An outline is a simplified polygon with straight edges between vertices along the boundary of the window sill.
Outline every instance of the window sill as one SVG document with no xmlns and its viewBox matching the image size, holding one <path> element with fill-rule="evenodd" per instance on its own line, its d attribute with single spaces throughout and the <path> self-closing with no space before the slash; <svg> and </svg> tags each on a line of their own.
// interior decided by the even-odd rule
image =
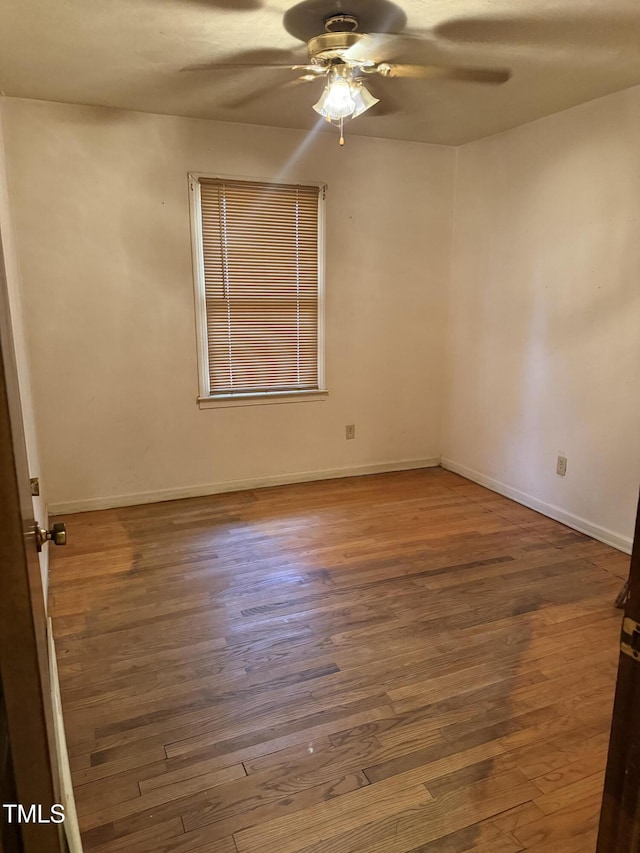
<svg viewBox="0 0 640 853">
<path fill-rule="evenodd" d="M 328 395 L 328 390 L 314 390 L 312 391 L 276 392 L 253 394 L 222 395 L 196 398 L 200 409 L 279 404 L 287 403 L 324 401 Z"/>
</svg>

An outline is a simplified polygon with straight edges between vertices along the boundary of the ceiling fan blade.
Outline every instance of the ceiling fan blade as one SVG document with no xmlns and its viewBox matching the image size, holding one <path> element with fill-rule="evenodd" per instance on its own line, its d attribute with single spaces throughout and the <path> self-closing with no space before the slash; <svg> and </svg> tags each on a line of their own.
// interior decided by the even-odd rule
<svg viewBox="0 0 640 853">
<path fill-rule="evenodd" d="M 236 109 L 273 92 L 295 87 L 309 81 L 311 78 L 304 76 L 295 79 L 281 82 L 274 85 L 273 83 L 259 87 L 239 97 L 224 101 L 219 106 L 228 109 Z"/>
<path fill-rule="evenodd" d="M 249 11 L 254 11 L 263 8 L 263 4 L 262 0 L 189 0 L 193 4 L 197 4 L 211 10 L 219 9 L 236 11 L 240 12 Z"/>
<path fill-rule="evenodd" d="M 211 62 L 187 66 L 179 70 L 184 71 L 215 71 L 229 69 L 237 70 L 248 69 L 257 69 L 294 70 L 304 70 L 306 73 L 319 75 L 325 71 L 319 66 L 310 66 L 286 64 L 260 63 L 231 63 Z"/>
<path fill-rule="evenodd" d="M 220 69 L 236 69 L 263 67 L 281 69 L 301 65 L 306 65 L 308 61 L 307 51 L 301 48 L 293 50 L 267 49 L 256 49 L 244 51 L 229 56 L 203 63 L 198 63 L 185 67 L 181 71 L 214 71 Z"/>
<path fill-rule="evenodd" d="M 384 77 L 401 78 L 428 79 L 444 78 L 468 82 L 491 84 L 502 84 L 508 81 L 512 73 L 507 69 L 462 68 L 436 66 L 383 63 L 380 72 Z"/>
<path fill-rule="evenodd" d="M 399 58 L 404 58 L 411 55 L 411 51 L 418 49 L 423 53 L 425 45 L 432 41 L 429 36 L 418 38 L 409 37 L 402 34 L 384 33 L 367 33 L 343 54 L 343 59 L 355 62 L 371 62 L 378 63 Z"/>
<path fill-rule="evenodd" d="M 440 37 L 452 43 L 500 45 L 515 48 L 562 48 L 569 51 L 582 50 L 615 51 L 627 48 L 637 49 L 637 33 L 640 26 L 640 9 L 631 13 L 614 12 L 603 7 L 572 15 L 546 13 L 538 17 L 533 16 L 470 18 L 449 20 L 436 26 L 433 31 Z"/>
</svg>

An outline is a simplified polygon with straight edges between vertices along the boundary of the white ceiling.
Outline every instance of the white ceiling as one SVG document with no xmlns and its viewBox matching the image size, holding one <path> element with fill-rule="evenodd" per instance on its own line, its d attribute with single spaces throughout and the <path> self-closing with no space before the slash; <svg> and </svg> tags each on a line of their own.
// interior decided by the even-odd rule
<svg viewBox="0 0 640 853">
<path fill-rule="evenodd" d="M 305 62 L 305 46 L 283 27 L 283 14 L 295 4 L 284 0 L 10 0 L 3 0 L 0 30 L 0 90 L 9 96 L 108 106 L 149 112 L 306 129 L 313 126 L 318 116 L 310 109 L 323 85 L 319 80 L 290 88 L 278 86 L 296 75 L 283 69 L 231 69 L 212 71 L 180 71 L 187 65 L 215 62 L 287 61 L 292 50 Z M 384 108 L 394 103 L 400 110 L 390 115 L 365 115 L 351 123 L 348 133 L 458 145 L 623 88 L 640 83 L 640 0 L 397 0 L 407 18 L 405 30 L 423 39 L 410 45 L 403 56 L 407 61 L 511 68 L 514 76 L 503 87 L 442 80 L 374 80 Z M 372 2 L 375 13 L 381 0 L 305 0 L 329 13 Z M 255 91 L 258 96 L 232 108 L 224 103 L 243 99 Z"/>
</svg>

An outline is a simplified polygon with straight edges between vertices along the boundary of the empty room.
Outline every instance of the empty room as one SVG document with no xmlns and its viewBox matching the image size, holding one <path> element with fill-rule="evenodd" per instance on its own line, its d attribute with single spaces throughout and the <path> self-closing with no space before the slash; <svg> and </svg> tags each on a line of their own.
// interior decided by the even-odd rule
<svg viewBox="0 0 640 853">
<path fill-rule="evenodd" d="M 455 0 L 93 0 L 5 0 L 0 21 L 0 344 L 0 494 L 4 514 L 0 554 L 0 852 L 34 853 L 637 853 L 639 844 L 640 544 L 635 547 L 640 467 L 640 8 L 631 0 Z"/>
</svg>

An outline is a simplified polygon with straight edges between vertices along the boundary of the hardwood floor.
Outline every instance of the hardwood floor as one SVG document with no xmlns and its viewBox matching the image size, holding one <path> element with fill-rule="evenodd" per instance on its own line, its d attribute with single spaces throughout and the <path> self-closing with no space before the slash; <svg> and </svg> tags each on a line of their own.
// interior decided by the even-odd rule
<svg viewBox="0 0 640 853">
<path fill-rule="evenodd" d="M 630 558 L 447 471 L 431 469 L 290 486 L 68 516 L 69 546 L 54 554 L 51 579 L 52 609 L 72 770 L 85 851 L 100 853 L 513 853 L 524 850 L 558 853 L 593 853 L 618 655 L 620 613 L 612 607 Z"/>
</svg>

